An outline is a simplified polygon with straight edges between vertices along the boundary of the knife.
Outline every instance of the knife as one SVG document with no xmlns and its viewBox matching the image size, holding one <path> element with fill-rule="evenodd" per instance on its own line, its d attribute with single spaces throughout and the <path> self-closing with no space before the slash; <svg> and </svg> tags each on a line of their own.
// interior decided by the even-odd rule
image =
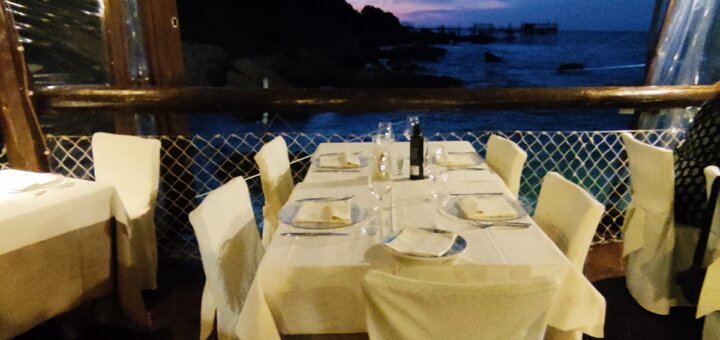
<svg viewBox="0 0 720 340">
<path fill-rule="evenodd" d="M 349 235 L 347 233 L 329 232 L 284 232 L 280 234 L 283 236 L 345 236 Z"/>
</svg>

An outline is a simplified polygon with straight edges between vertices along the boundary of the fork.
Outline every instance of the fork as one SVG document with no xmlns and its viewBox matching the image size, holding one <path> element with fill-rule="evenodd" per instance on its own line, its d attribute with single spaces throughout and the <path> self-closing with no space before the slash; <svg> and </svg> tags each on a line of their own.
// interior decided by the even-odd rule
<svg viewBox="0 0 720 340">
<path fill-rule="evenodd" d="M 297 202 L 314 201 L 343 201 L 348 200 L 354 197 L 356 195 L 348 195 L 348 196 L 336 198 L 337 197 L 312 197 L 308 198 L 298 199 Z"/>
<path fill-rule="evenodd" d="M 520 222 L 500 222 L 502 221 L 494 222 L 485 222 L 473 221 L 469 221 L 469 223 L 482 229 L 498 226 L 502 226 L 516 228 L 528 228 L 530 227 L 530 223 Z"/>
</svg>

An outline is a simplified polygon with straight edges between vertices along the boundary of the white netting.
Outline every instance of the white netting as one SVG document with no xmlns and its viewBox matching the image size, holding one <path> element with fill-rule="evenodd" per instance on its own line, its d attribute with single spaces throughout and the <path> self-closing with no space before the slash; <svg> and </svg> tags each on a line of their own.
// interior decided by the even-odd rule
<svg viewBox="0 0 720 340">
<path fill-rule="evenodd" d="M 7 155 L 7 149 L 3 146 L 4 147 L 0 147 L 0 170 L 3 169 L 7 168 L 8 164 Z"/>
<path fill-rule="evenodd" d="M 253 158 L 264 142 L 271 140 L 276 134 L 258 135 L 250 133 L 242 135 L 186 136 L 159 136 L 163 146 L 162 155 L 161 184 L 156 213 L 159 251 L 161 255 L 179 257 L 198 256 L 198 250 L 187 214 L 194 209 L 206 193 L 237 176 L 252 177 L 248 182 L 257 219 L 261 222 L 262 190 Z M 528 206 L 534 207 L 543 176 L 549 171 L 556 171 L 587 189 L 606 206 L 606 213 L 596 234 L 595 243 L 613 242 L 619 238 L 619 227 L 622 223 L 624 210 L 629 200 L 628 170 L 619 131 L 557 132 L 485 132 L 476 132 L 435 134 L 427 137 L 431 140 L 464 140 L 470 142 L 481 154 L 485 154 L 485 145 L 490 134 L 495 133 L 511 139 L 528 152 L 528 159 L 523 172 L 520 195 Z M 90 136 L 60 136 L 48 135 L 47 140 L 50 151 L 50 163 L 52 171 L 77 178 L 93 179 Z M 357 142 L 370 140 L 368 135 L 351 135 L 347 136 L 297 133 L 281 133 L 288 145 L 294 178 L 297 183 L 303 178 L 309 165 L 308 155 L 312 154 L 321 142 Z M 672 130 L 631 131 L 639 139 L 659 146 L 674 147 L 684 136 L 684 131 Z"/>
</svg>

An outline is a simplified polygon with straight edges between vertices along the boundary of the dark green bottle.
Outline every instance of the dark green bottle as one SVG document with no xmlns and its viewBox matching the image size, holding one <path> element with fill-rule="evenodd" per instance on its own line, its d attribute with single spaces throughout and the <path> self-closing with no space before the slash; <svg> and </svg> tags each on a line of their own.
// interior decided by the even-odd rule
<svg viewBox="0 0 720 340">
<path fill-rule="evenodd" d="M 423 163 L 424 159 L 423 155 L 424 147 L 424 139 L 421 133 L 420 129 L 420 125 L 419 123 L 413 126 L 412 134 L 410 138 L 410 180 L 419 180 L 424 178 L 423 171 Z"/>
</svg>

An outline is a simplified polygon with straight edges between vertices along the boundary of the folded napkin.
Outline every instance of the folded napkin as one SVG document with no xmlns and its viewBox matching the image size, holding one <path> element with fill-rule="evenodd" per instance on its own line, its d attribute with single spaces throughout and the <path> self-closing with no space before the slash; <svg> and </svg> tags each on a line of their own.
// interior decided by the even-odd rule
<svg viewBox="0 0 720 340">
<path fill-rule="evenodd" d="M 342 153 L 322 155 L 319 158 L 319 166 L 326 168 L 356 168 L 361 166 L 360 158 L 358 154 L 352 153 L 342 152 Z"/>
<path fill-rule="evenodd" d="M 448 167 L 456 167 L 469 166 L 477 164 L 477 156 L 473 153 L 443 153 L 437 160 L 437 165 Z"/>
<path fill-rule="evenodd" d="M 312 201 L 303 201 L 293 219 L 293 224 L 298 225 L 306 225 L 310 226 L 321 223 L 336 226 L 344 226 L 352 223 L 350 203 L 346 200 L 316 200 Z"/>
<path fill-rule="evenodd" d="M 517 212 L 504 197 L 490 197 L 468 196 L 463 196 L 458 201 L 458 206 L 462 214 L 468 219 L 481 220 L 487 220 L 517 217 Z"/>
<path fill-rule="evenodd" d="M 400 231 L 394 239 L 385 245 L 398 252 L 408 254 L 420 256 L 432 256 L 437 257 L 441 256 L 450 250 L 455 241 L 457 234 L 451 232 L 443 233 L 437 233 L 410 228 L 405 228 Z"/>
<path fill-rule="evenodd" d="M 62 176 L 57 174 L 43 173 L 38 173 L 9 169 L 0 171 L 0 192 L 27 192 L 51 187 L 62 182 L 65 178 Z"/>
</svg>

